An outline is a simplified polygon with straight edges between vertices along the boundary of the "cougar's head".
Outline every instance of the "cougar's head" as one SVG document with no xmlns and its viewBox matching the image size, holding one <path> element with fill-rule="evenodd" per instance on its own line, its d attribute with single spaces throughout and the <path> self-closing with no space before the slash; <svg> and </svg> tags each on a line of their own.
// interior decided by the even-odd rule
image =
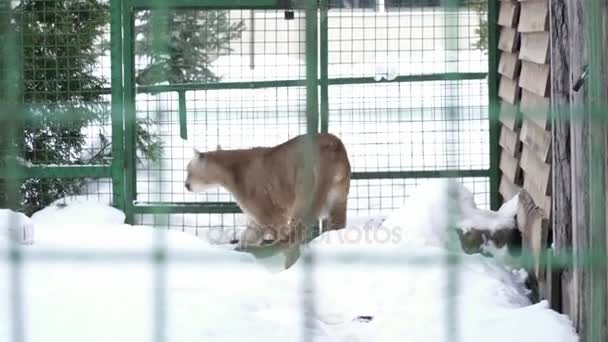
<svg viewBox="0 0 608 342">
<path fill-rule="evenodd" d="M 188 164 L 186 169 L 187 173 L 185 184 L 185 188 L 189 191 L 197 193 L 204 192 L 211 187 L 217 184 L 218 180 L 214 168 L 210 165 L 207 154 L 194 149 L 194 155 L 192 159 Z"/>
</svg>

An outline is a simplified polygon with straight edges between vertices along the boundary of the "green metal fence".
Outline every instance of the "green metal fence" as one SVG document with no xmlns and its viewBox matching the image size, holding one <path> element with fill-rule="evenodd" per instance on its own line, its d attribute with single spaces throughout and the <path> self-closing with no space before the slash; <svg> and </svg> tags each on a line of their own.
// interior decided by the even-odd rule
<svg viewBox="0 0 608 342">
<path fill-rule="evenodd" d="M 121 83 L 113 87 L 115 110 L 123 110 L 124 132 L 117 123 L 113 135 L 124 144 L 124 149 L 115 146 L 114 165 L 124 166 L 122 177 L 114 173 L 114 201 L 125 210 L 129 222 L 153 223 L 155 215 L 164 214 L 170 225 L 191 229 L 239 224 L 240 212 L 229 194 L 223 191 L 196 196 L 187 194 L 183 186 L 183 170 L 193 144 L 202 149 L 237 148 L 277 144 L 297 134 L 328 131 L 341 137 L 347 146 L 354 169 L 349 214 L 370 214 L 399 207 L 403 198 L 420 179 L 455 176 L 472 187 L 481 205 L 496 207 L 498 203 L 497 185 L 496 128 L 489 111 L 490 90 L 496 89 L 495 79 L 487 74 L 488 66 L 495 65 L 495 53 L 474 48 L 480 38 L 476 33 L 487 13 L 482 2 L 460 2 L 447 9 L 423 1 L 387 2 L 366 8 L 346 8 L 338 1 L 298 1 L 287 3 L 255 1 L 224 2 L 190 1 L 156 4 L 151 1 L 123 1 L 122 10 L 112 11 L 115 27 L 121 21 L 123 30 L 120 42 L 113 41 L 113 81 Z M 184 28 L 179 32 L 185 37 L 197 35 L 231 35 L 234 39 L 208 52 L 215 60 L 208 65 L 218 77 L 192 77 L 190 81 L 149 83 L 141 79 L 154 58 L 138 38 L 138 19 L 151 13 L 165 13 L 159 16 L 175 17 L 192 15 L 202 22 L 195 30 Z M 165 144 L 160 160 L 154 163 L 136 163 L 136 129 L 139 120 L 151 122 Z M 229 24 L 221 34 L 218 16 Z M 376 80 L 384 71 L 385 79 Z M 121 114 L 115 112 L 115 123 Z"/>
<path fill-rule="evenodd" d="M 2 203 L 16 208 L 27 204 L 32 211 L 55 199 L 77 194 L 102 199 L 125 211 L 129 223 L 150 223 L 196 230 L 215 226 L 232 227 L 239 224 L 240 212 L 229 194 L 221 190 L 203 195 L 189 195 L 183 187 L 184 167 L 193 145 L 203 148 L 236 148 L 276 144 L 301 133 L 332 132 L 344 139 L 354 170 L 349 207 L 349 215 L 369 215 L 399 207 L 420 179 L 456 177 L 474 191 L 478 204 L 495 209 L 498 205 L 498 136 L 495 111 L 496 79 L 497 50 L 474 49 L 480 37 L 476 31 L 485 25 L 496 27 L 496 1 L 443 1 L 440 6 L 431 1 L 361 1 L 356 9 L 334 0 L 284 2 L 276 0 L 175 0 L 69 1 L 1 1 L 2 64 L 0 101 L 7 104 L 2 116 L 4 125 L 3 155 L 23 157 L 3 163 Z M 167 32 L 179 32 L 179 39 L 203 39 L 208 47 L 202 54 L 209 58 L 210 75 L 180 54 L 173 60 L 196 75 L 157 83 L 154 79 L 169 72 L 152 68 L 160 51 L 175 48 Z M 19 313 L 19 252 L 10 250 L 15 279 L 15 312 Z M 152 255 L 158 267 L 157 280 L 163 284 L 165 252 L 162 246 Z M 162 342 L 165 336 L 162 309 L 157 309 L 155 338 Z M 101 255 L 100 260 L 146 259 L 149 255 Z M 80 254 L 42 255 L 41 259 L 80 259 Z M 486 46 L 497 46 L 496 32 L 489 29 Z M 219 34 L 231 37 L 221 47 L 217 40 Z M 163 287 L 155 295 L 162 307 Z M 14 341 L 24 340 L 16 326 Z M 447 322 L 456 328 L 456 317 L 450 316 Z M 106 56 L 106 64 L 96 62 L 97 57 Z M 155 24 L 143 26 L 142 17 Z M 53 150 L 63 151 L 60 155 L 48 155 Z M 62 138 L 55 141 L 52 132 Z M 457 272 L 448 275 L 457 280 Z"/>
<path fill-rule="evenodd" d="M 184 167 L 193 145 L 202 149 L 246 147 L 277 144 L 303 132 L 334 132 L 346 142 L 354 171 L 349 214 L 369 214 L 396 208 L 420 178 L 456 177 L 472 187 L 481 206 L 497 207 L 497 132 L 489 104 L 497 82 L 488 68 L 496 64 L 495 52 L 474 48 L 481 38 L 476 32 L 487 15 L 482 1 L 454 2 L 448 10 L 433 2 L 417 1 L 354 2 L 354 8 L 347 8 L 349 1 L 240 1 L 236 2 L 186 1 L 158 4 L 152 1 L 94 1 L 84 2 L 25 1 L 13 11 L 23 15 L 22 29 L 15 38 L 25 55 L 22 78 L 26 88 L 19 91 L 26 114 L 22 120 L 27 142 L 19 148 L 29 165 L 20 170 L 29 184 L 31 212 L 56 198 L 75 193 L 107 199 L 127 213 L 127 222 L 152 222 L 154 214 L 166 214 L 171 225 L 197 229 L 206 226 L 229 226 L 239 222 L 239 210 L 228 193 L 221 191 L 200 196 L 187 195 L 183 187 Z M 197 70 L 196 61 L 184 59 L 179 65 L 193 75 L 160 83 L 145 79 L 155 73 L 151 26 L 140 22 L 156 12 L 167 30 L 192 40 L 195 33 L 208 44 L 202 52 L 190 51 L 203 58 L 204 72 Z M 49 27 L 62 16 L 68 17 L 62 30 L 35 32 L 27 25 L 39 20 Z M 51 155 L 47 151 L 54 144 L 61 144 L 62 152 Z M 46 52 L 66 55 L 63 59 L 42 58 Z M 55 120 L 64 124 L 49 128 L 48 122 Z M 87 115 L 74 121 L 70 113 Z M 220 45 L 220 35 L 230 36 Z M 91 178 L 104 180 L 100 182 L 82 181 Z M 104 65 L 96 65 L 100 53 Z M 489 42 L 496 40 L 490 29 Z"/>
</svg>

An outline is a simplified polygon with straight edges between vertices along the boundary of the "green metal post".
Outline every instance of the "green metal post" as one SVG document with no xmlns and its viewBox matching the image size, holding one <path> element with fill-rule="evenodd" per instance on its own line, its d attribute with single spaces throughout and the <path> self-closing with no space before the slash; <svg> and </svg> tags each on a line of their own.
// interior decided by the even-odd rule
<svg viewBox="0 0 608 342">
<path fill-rule="evenodd" d="M 489 115 L 490 171 L 490 206 L 492 210 L 497 210 L 500 204 L 498 188 L 500 175 L 499 164 L 499 124 L 498 115 L 499 111 L 498 102 L 498 80 L 497 76 L 498 60 L 498 49 L 497 18 L 498 12 L 497 5 L 498 1 L 488 1 L 487 14 L 488 12 L 488 54 L 489 59 L 488 72 Z"/>
<path fill-rule="evenodd" d="M 21 107 L 22 103 L 23 68 L 21 64 L 23 60 L 22 53 L 23 49 L 17 32 L 12 32 L 10 23 L 12 11 L 10 1 L 0 4 L 0 28 L 5 28 L 0 33 L 0 41 L 3 45 L 0 49 L 0 98 L 0 105 L 4 107 L 0 112 L 1 134 L 0 138 L 1 158 L 11 155 L 18 155 L 14 142 L 22 137 L 23 132 L 18 130 L 19 126 L 19 115 L 24 112 Z M 26 329 L 26 319 L 24 301 L 23 261 L 21 249 L 14 243 L 9 243 L 6 250 L 9 262 L 7 267 L 8 281 L 8 292 L 4 294 L 9 301 L 9 306 L 4 308 L 9 315 L 10 335 L 15 342 L 22 342 L 27 340 Z M 16 207 L 19 202 L 19 188 L 21 183 L 18 179 L 18 169 L 15 162 L 8 161 L 0 164 L 6 164 L 6 168 L 2 171 L 6 174 L 0 174 L 4 179 L 6 202 L 2 204 L 10 208 Z M 10 226 L 16 222 L 8 222 Z"/>
<path fill-rule="evenodd" d="M 199 0 L 173 0 L 169 1 L 139 0 L 131 0 L 134 7 L 140 9 L 162 8 L 181 9 L 261 9 L 277 9 L 279 5 L 279 0 Z"/>
<path fill-rule="evenodd" d="M 305 4 L 305 27 L 306 78 L 307 89 L 306 94 L 306 101 L 307 133 L 311 136 L 318 134 L 319 126 L 318 87 L 318 9 L 317 0 L 307 0 Z M 309 298 L 314 298 L 314 269 L 315 259 L 313 253 L 306 253 L 302 255 L 303 269 L 301 288 L 302 293 L 309 293 L 311 297 L 302 296 L 302 327 L 310 327 L 315 324 L 312 322 L 310 312 L 315 312 L 315 301 Z M 304 174 L 307 175 L 304 179 L 304 188 L 309 189 L 312 187 L 312 177 L 313 171 L 312 166 L 317 157 L 317 150 L 314 146 L 312 137 L 304 145 L 302 152 L 306 159 L 304 162 Z M 307 240 L 310 235 L 316 236 L 319 230 L 318 225 L 310 226 L 310 222 L 305 222 L 304 232 Z M 305 205 L 304 213 L 307 217 L 311 209 L 313 200 L 311 192 L 306 192 L 304 201 Z M 301 341 L 309 341 L 313 340 L 309 329 L 302 329 Z"/>
<path fill-rule="evenodd" d="M 460 259 L 458 254 L 447 253 L 445 260 L 446 274 L 448 282 L 446 289 L 445 316 L 446 321 L 445 340 L 457 342 L 460 337 L 460 318 L 458 311 L 461 306 L 457 294 L 461 285 L 460 268 Z M 459 10 L 457 0 L 442 0 L 444 15 L 444 42 L 446 66 L 446 72 L 458 72 L 458 66 L 448 62 L 457 58 L 459 34 Z M 462 114 L 458 112 L 460 108 L 460 87 L 453 87 L 446 81 L 444 85 L 445 106 L 446 116 L 447 138 L 453 138 L 459 142 L 458 134 L 460 127 L 458 117 Z M 450 229 L 456 228 L 456 220 L 459 215 L 457 203 L 453 200 L 449 200 L 447 208 Z M 454 146 L 445 146 L 444 150 L 448 164 L 460 165 L 459 153 L 454 153 Z M 449 250 L 455 250 L 453 243 L 448 243 Z M 446 189 L 451 194 L 454 190 L 451 186 Z M 448 195 L 450 199 L 456 198 L 454 196 Z"/>
<path fill-rule="evenodd" d="M 124 162 L 123 107 L 122 46 L 123 42 L 122 35 L 122 9 L 120 0 L 111 0 L 111 75 L 112 135 L 112 165 L 111 167 L 113 192 L 113 206 L 123 211 L 127 210 L 125 207 L 124 170 Z"/>
<path fill-rule="evenodd" d="M 125 203 L 125 208 L 126 222 L 130 224 L 134 224 L 134 217 L 133 202 L 136 198 L 136 122 L 134 69 L 135 68 L 134 45 L 134 14 L 130 0 L 123 0 L 123 35 L 124 39 L 122 40 L 124 73 L 123 105 L 124 115 L 124 155 Z"/>
<path fill-rule="evenodd" d="M 306 25 L 305 33 L 306 73 L 306 98 L 307 134 L 318 134 L 319 124 L 318 93 L 318 22 L 316 1 L 309 0 L 306 5 L 305 25 Z"/>
<path fill-rule="evenodd" d="M 185 93 L 184 91 L 180 91 L 179 93 L 178 91 L 178 110 L 179 114 L 180 132 L 180 136 L 182 139 L 187 140 L 187 123 L 186 100 Z"/>
<path fill-rule="evenodd" d="M 588 70 L 588 111 L 589 127 L 588 142 L 589 154 L 588 163 L 589 195 L 589 209 L 590 239 L 589 244 L 592 257 L 606 259 L 606 181 L 605 177 L 606 143 L 605 139 L 608 130 L 606 116 L 603 110 L 607 108 L 603 81 L 604 71 L 602 67 L 605 46 L 603 46 L 603 17 L 602 5 L 599 0 L 590 0 L 585 2 L 585 42 L 589 65 Z M 588 264 L 589 276 L 589 302 L 587 341 L 606 341 L 608 337 L 606 330 L 606 296 L 607 282 L 605 265 L 594 263 Z"/>
<path fill-rule="evenodd" d="M 320 56 L 320 105 L 321 127 L 321 132 L 326 133 L 328 132 L 329 111 L 328 76 L 328 0 L 320 0 Z"/>
</svg>

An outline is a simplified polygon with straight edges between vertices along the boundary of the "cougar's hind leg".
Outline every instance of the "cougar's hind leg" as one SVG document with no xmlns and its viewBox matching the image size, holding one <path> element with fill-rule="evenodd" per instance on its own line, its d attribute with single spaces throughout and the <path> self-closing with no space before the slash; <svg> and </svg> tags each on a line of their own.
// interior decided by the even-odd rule
<svg viewBox="0 0 608 342">
<path fill-rule="evenodd" d="M 329 212 L 328 229 L 331 230 L 341 229 L 346 227 L 347 211 L 348 198 L 349 184 L 349 180 L 340 184 L 334 185 L 333 193 L 336 194 L 332 199 L 332 202 L 328 204 L 330 205 Z"/>
</svg>

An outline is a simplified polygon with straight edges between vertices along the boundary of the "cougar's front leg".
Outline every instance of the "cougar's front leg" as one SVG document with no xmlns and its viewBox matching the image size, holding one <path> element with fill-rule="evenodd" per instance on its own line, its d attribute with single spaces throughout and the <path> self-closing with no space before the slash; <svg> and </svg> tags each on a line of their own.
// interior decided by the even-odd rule
<svg viewBox="0 0 608 342">
<path fill-rule="evenodd" d="M 259 247 L 262 243 L 264 238 L 264 231 L 256 224 L 252 222 L 249 222 L 246 229 L 242 233 L 235 249 L 235 250 L 239 251 L 243 251 L 249 248 L 255 247 Z"/>
<path fill-rule="evenodd" d="M 292 218 L 288 224 L 287 229 L 284 233 L 281 240 L 282 248 L 285 259 L 284 265 L 286 269 L 290 268 L 298 259 L 300 256 L 300 246 L 306 238 L 307 226 L 304 220 L 300 218 Z"/>
</svg>

